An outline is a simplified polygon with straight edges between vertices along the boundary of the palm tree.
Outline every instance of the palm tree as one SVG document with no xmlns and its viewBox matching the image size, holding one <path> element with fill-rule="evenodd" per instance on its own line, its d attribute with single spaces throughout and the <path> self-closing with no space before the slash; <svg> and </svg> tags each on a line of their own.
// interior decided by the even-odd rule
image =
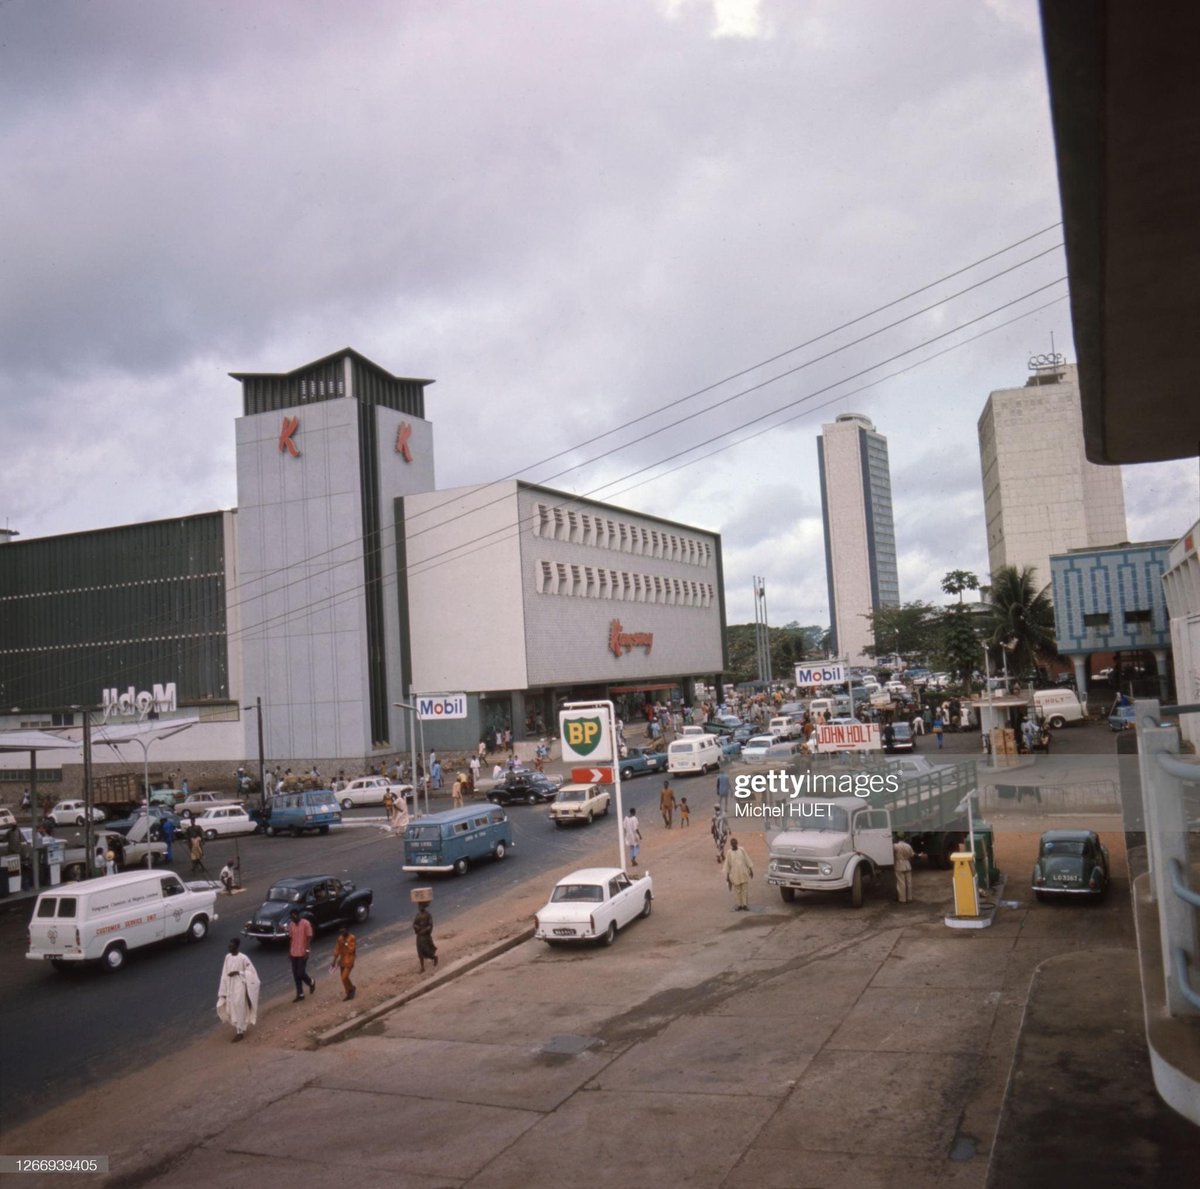
<svg viewBox="0 0 1200 1189">
<path fill-rule="evenodd" d="M 943 591 L 948 594 L 957 594 L 960 606 L 963 601 L 963 591 L 968 590 L 979 590 L 979 582 L 977 576 L 971 572 L 956 569 L 948 572 L 944 577 L 941 584 Z"/>
<path fill-rule="evenodd" d="M 1057 652 L 1054 631 L 1054 612 L 1047 588 L 1039 589 L 1035 581 L 1033 567 L 1026 566 L 1019 571 L 1014 566 L 1004 566 L 994 574 L 989 592 L 986 635 L 989 645 L 1003 647 L 1011 658 L 1008 665 L 1009 672 L 1022 673 L 1032 671 L 1038 660 L 1052 658 Z"/>
</svg>

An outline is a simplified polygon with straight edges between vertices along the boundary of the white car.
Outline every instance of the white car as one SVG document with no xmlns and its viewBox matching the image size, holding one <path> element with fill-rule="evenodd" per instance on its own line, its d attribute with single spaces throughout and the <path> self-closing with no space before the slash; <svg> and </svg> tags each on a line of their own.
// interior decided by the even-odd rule
<svg viewBox="0 0 1200 1189">
<path fill-rule="evenodd" d="M 86 803 L 82 800 L 60 801 L 45 815 L 57 825 L 84 825 L 87 819 L 86 815 L 87 811 Z M 91 821 L 100 822 L 105 820 L 104 812 L 94 806 L 91 810 Z"/>
<path fill-rule="evenodd" d="M 550 819 L 559 827 L 570 821 L 591 823 L 595 817 L 607 815 L 609 811 L 610 796 L 608 792 L 596 784 L 569 784 L 561 787 L 549 813 Z"/>
<path fill-rule="evenodd" d="M 773 735 L 758 735 L 750 738 L 742 747 L 741 758 L 745 763 L 761 763 L 792 757 L 802 745 L 793 740 L 781 740 Z"/>
<path fill-rule="evenodd" d="M 620 868 L 589 868 L 576 871 L 557 883 L 548 902 L 536 914 L 535 937 L 551 944 L 595 940 L 611 946 L 619 929 L 639 917 L 648 917 L 652 912 L 653 885 L 649 872 L 634 881 Z"/>
<path fill-rule="evenodd" d="M 358 806 L 382 805 L 389 790 L 397 797 L 403 795 L 406 800 L 411 801 L 414 793 L 413 785 L 407 784 L 393 783 L 385 777 L 376 775 L 356 778 L 348 782 L 343 788 L 336 790 L 336 795 L 343 810 L 348 810 Z"/>
<path fill-rule="evenodd" d="M 241 805 L 237 800 L 223 793 L 208 791 L 201 791 L 191 794 L 174 808 L 174 812 L 182 817 L 197 817 L 210 807 Z"/>
<path fill-rule="evenodd" d="M 257 824 L 240 804 L 211 807 L 194 818 L 194 824 L 201 829 L 205 838 L 211 840 L 221 836 L 256 832 L 258 828 Z"/>
</svg>

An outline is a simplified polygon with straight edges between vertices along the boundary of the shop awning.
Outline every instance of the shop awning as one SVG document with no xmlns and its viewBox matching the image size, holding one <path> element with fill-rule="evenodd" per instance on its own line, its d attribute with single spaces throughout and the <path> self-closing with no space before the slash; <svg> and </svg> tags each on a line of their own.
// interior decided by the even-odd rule
<svg viewBox="0 0 1200 1189">
<path fill-rule="evenodd" d="M 615 686 L 609 687 L 609 693 L 614 695 L 644 692 L 657 692 L 668 691 L 678 688 L 678 683 L 666 683 L 644 684 L 624 686 Z"/>
</svg>

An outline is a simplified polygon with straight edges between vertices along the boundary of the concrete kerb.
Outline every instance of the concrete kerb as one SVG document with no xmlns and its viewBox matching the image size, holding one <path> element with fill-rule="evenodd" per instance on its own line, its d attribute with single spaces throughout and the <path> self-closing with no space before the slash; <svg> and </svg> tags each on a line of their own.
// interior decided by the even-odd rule
<svg viewBox="0 0 1200 1189">
<path fill-rule="evenodd" d="M 359 1030 L 414 1000 L 428 994 L 491 961 L 532 938 L 535 926 L 529 925 L 514 935 L 491 945 L 475 955 L 455 963 L 429 981 L 413 987 L 379 1004 L 360 1015 L 315 1036 L 315 1043 L 320 1047 L 343 1041 Z"/>
</svg>

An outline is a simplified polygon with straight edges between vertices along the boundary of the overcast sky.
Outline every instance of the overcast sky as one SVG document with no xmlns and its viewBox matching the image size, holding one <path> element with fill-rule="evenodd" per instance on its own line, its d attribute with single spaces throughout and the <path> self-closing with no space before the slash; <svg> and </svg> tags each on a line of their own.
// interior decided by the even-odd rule
<svg viewBox="0 0 1200 1189">
<path fill-rule="evenodd" d="M 819 425 L 844 411 L 865 412 L 889 439 L 902 598 L 938 600 L 945 570 L 987 571 L 976 423 L 989 390 L 1024 384 L 1028 355 L 1055 347 L 1073 360 L 1055 170 L 1037 15 L 1034 0 L 684 0 L 324 2 L 10 0 L 0 7 L 0 381 L 4 434 L 0 521 L 30 538 L 235 506 L 233 371 L 285 371 L 349 345 L 396 374 L 437 379 L 427 393 L 441 487 L 523 473 L 524 477 L 722 532 L 729 622 L 751 619 L 751 575 L 765 576 L 771 622 L 828 623 L 816 456 Z M 1125 468 L 1130 539 L 1176 538 L 1197 515 L 1196 466 L 1186 462 Z M 577 444 L 649 413 L 651 417 L 580 450 Z M 996 253 L 995 258 L 915 296 L 906 296 Z"/>
</svg>

